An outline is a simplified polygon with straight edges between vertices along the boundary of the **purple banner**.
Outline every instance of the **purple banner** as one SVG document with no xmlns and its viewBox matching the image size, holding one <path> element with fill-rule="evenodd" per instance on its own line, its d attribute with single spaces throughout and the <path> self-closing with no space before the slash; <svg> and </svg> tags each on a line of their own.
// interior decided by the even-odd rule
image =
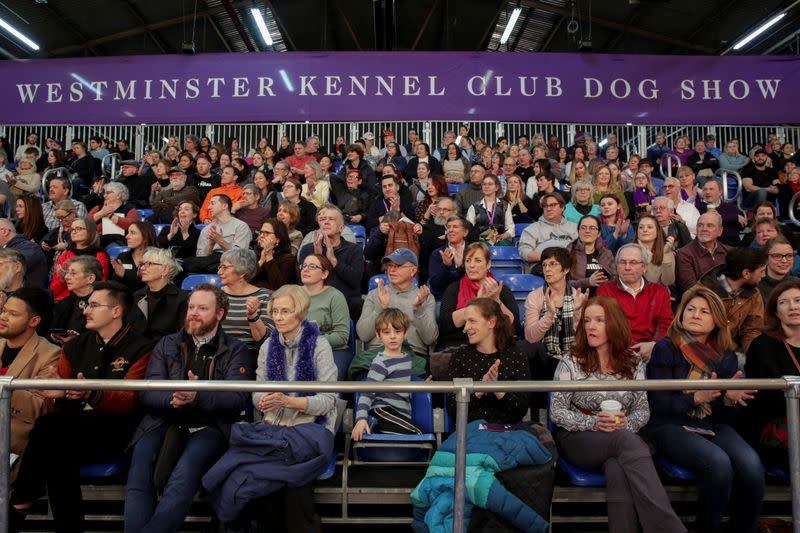
<svg viewBox="0 0 800 533">
<path fill-rule="evenodd" d="M 800 123 L 800 58 L 787 56 L 744 56 L 738 57 L 517 53 L 295 53 L 204 54 L 192 56 L 156 55 L 0 62 L 0 124 L 103 124 L 408 120 L 444 120 L 659 124 L 777 124 Z"/>
</svg>

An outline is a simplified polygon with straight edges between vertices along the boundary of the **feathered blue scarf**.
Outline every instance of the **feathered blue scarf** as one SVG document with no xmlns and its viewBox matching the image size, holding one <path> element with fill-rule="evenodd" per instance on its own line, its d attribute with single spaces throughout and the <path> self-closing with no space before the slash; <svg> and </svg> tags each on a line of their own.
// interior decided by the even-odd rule
<svg viewBox="0 0 800 533">
<path fill-rule="evenodd" d="M 304 320 L 301 326 L 300 340 L 298 344 L 298 353 L 295 365 L 295 381 L 317 381 L 317 371 L 314 358 L 316 345 L 320 332 L 316 325 Z M 267 359 L 267 380 L 272 381 L 287 381 L 286 364 L 286 348 L 280 340 L 280 333 L 275 328 L 270 335 L 270 344 Z M 310 396 L 316 394 L 312 392 L 297 393 L 297 396 Z"/>
</svg>

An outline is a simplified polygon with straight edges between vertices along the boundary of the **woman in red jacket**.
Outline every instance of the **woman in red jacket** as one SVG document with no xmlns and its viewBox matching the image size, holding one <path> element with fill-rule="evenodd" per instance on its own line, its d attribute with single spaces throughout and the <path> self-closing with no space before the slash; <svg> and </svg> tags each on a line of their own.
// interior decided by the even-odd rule
<svg viewBox="0 0 800 533">
<path fill-rule="evenodd" d="M 64 279 L 66 270 L 65 266 L 68 260 L 79 255 L 88 255 L 95 256 L 102 265 L 103 276 L 102 281 L 107 281 L 109 272 L 109 258 L 105 250 L 99 247 L 99 237 L 97 227 L 89 217 L 82 219 L 78 218 L 73 221 L 70 228 L 71 242 L 65 251 L 58 256 L 55 266 L 50 287 L 57 302 L 70 294 Z"/>
</svg>

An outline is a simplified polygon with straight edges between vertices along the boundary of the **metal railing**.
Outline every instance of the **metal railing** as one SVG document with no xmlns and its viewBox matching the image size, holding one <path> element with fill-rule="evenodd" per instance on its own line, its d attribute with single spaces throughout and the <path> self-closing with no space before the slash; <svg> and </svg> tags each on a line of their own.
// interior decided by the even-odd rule
<svg viewBox="0 0 800 533">
<path fill-rule="evenodd" d="M 324 147 L 332 145 L 338 136 L 343 136 L 346 143 L 353 142 L 370 130 L 375 136 L 377 146 L 382 148 L 382 133 L 384 128 L 392 129 L 398 142 L 407 143 L 409 129 L 414 128 L 422 139 L 434 150 L 438 147 L 445 131 L 453 131 L 457 134 L 463 121 L 469 124 L 471 138 L 480 137 L 490 145 L 494 145 L 499 137 L 504 136 L 514 143 L 521 133 L 531 137 L 541 133 L 546 139 L 549 134 L 557 135 L 561 146 L 571 146 L 576 130 L 591 135 L 595 142 L 601 144 L 611 132 L 617 135 L 619 143 L 629 154 L 634 151 L 643 156 L 654 143 L 658 133 L 664 133 L 669 147 L 678 136 L 688 135 L 693 140 L 702 139 L 709 134 L 717 135 L 717 148 L 723 149 L 726 141 L 737 138 L 740 142 L 740 149 L 744 154 L 755 142 L 765 142 L 769 133 L 774 131 L 782 142 L 792 142 L 796 147 L 800 142 L 800 126 L 730 125 L 652 125 L 469 121 L 467 116 L 463 120 L 441 121 L 411 120 L 392 120 L 387 113 L 387 119 L 365 122 L 214 123 L 117 125 L 0 125 L 0 136 L 6 136 L 13 147 L 24 144 L 30 130 L 39 133 L 41 146 L 48 136 L 65 143 L 65 149 L 69 150 L 72 140 L 80 138 L 85 141 L 95 135 L 115 140 L 126 139 L 137 158 L 141 158 L 146 147 L 152 145 L 161 148 L 166 137 L 177 136 L 182 140 L 186 135 L 207 136 L 214 143 L 225 143 L 228 138 L 236 137 L 245 156 L 257 145 L 260 138 L 266 137 L 275 147 L 283 135 L 294 141 L 301 141 L 312 135 L 318 135 Z"/>
<path fill-rule="evenodd" d="M 464 523 L 468 407 L 471 393 L 512 392 L 640 391 L 669 390 L 783 390 L 786 397 L 793 526 L 794 533 L 800 533 L 800 377 L 794 376 L 772 379 L 669 380 L 573 381 L 474 381 L 470 379 L 436 382 L 271 382 L 111 380 L 58 380 L 20 379 L 5 376 L 0 378 L 0 531 L 7 531 L 9 515 L 9 499 L 11 396 L 14 390 L 84 390 L 153 391 L 244 392 L 314 392 L 318 393 L 391 392 L 453 393 L 456 401 L 456 457 L 454 481 L 454 533 L 464 533 Z"/>
</svg>

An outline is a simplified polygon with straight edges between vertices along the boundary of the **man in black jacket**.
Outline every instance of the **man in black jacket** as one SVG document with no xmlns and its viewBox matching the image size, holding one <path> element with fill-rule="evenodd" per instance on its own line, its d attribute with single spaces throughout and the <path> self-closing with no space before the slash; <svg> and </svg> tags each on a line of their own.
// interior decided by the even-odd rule
<svg viewBox="0 0 800 533">
<path fill-rule="evenodd" d="M 205 473 L 227 449 L 231 425 L 236 421 L 248 402 L 249 394 L 245 392 L 229 392 L 147 391 L 140 394 L 140 401 L 146 413 L 133 438 L 135 443 L 126 491 L 125 531 L 178 531 L 190 509 L 195 494 Z M 222 331 L 220 324 L 228 309 L 228 298 L 220 288 L 209 284 L 195 286 L 190 296 L 184 329 L 165 337 L 156 345 L 145 374 L 145 380 L 253 380 L 253 369 L 246 345 Z M 156 506 L 157 493 L 162 494 Z"/>
</svg>

